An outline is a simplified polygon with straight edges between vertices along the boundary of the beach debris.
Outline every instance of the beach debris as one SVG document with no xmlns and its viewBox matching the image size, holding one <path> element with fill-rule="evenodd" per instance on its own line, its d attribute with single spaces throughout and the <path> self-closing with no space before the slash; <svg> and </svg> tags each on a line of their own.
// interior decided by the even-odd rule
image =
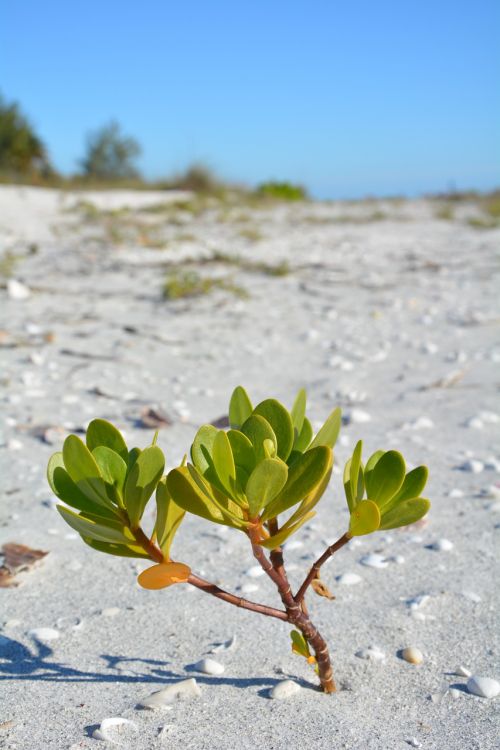
<svg viewBox="0 0 500 750">
<path fill-rule="evenodd" d="M 152 407 L 145 407 L 141 412 L 138 422 L 138 426 L 144 428 L 161 429 L 173 424 L 173 420 L 161 409 Z"/>
<path fill-rule="evenodd" d="M 44 642 L 58 639 L 60 636 L 59 632 L 56 629 L 48 627 L 39 627 L 28 631 L 28 635 L 32 638 L 37 641 Z"/>
<path fill-rule="evenodd" d="M 444 538 L 437 540 L 429 545 L 429 549 L 437 551 L 451 551 L 455 545 L 451 541 Z"/>
<path fill-rule="evenodd" d="M 286 679 L 277 683 L 270 691 L 269 695 L 271 699 L 276 699 L 280 700 L 289 698 L 297 694 L 301 691 L 300 685 L 296 682 L 290 679 Z"/>
<path fill-rule="evenodd" d="M 364 556 L 358 561 L 363 565 L 367 567 L 378 568 L 386 568 L 388 564 L 387 559 L 383 555 L 376 553 L 371 553 Z"/>
<path fill-rule="evenodd" d="M 28 299 L 31 295 L 31 291 L 28 286 L 19 281 L 15 279 L 9 279 L 7 282 L 7 293 L 10 298 L 14 300 L 22 301 Z"/>
<path fill-rule="evenodd" d="M 225 666 L 213 659 L 209 658 L 204 658 L 199 661 L 193 665 L 193 669 L 202 673 L 210 675 L 221 675 L 225 670 Z"/>
<path fill-rule="evenodd" d="M 335 597 L 330 591 L 326 584 L 318 577 L 311 581 L 311 587 L 315 593 L 319 596 L 326 598 L 334 601 Z"/>
<path fill-rule="evenodd" d="M 415 748 L 419 748 L 422 747 L 422 743 L 418 741 L 415 737 L 411 737 L 413 738 L 406 739 L 405 742 L 410 746 Z"/>
<path fill-rule="evenodd" d="M 356 657 L 366 660 L 375 661 L 382 661 L 385 657 L 385 653 L 377 646 L 373 645 L 366 648 L 359 649 L 355 654 Z"/>
<path fill-rule="evenodd" d="M 472 675 L 471 671 L 466 668 L 462 666 L 460 666 L 455 670 L 455 674 L 456 674 L 460 676 L 468 678 Z"/>
<path fill-rule="evenodd" d="M 157 737 L 162 741 L 166 740 L 176 729 L 176 725 L 172 724 L 166 724 L 159 728 Z"/>
<path fill-rule="evenodd" d="M 0 570 L 0 588 L 4 588 L 18 586 L 20 582 L 15 579 L 18 573 L 30 570 L 39 561 L 49 553 L 41 550 L 36 550 L 24 545 L 13 543 L 7 543 L 2 546 L 0 554 L 4 558 Z"/>
<path fill-rule="evenodd" d="M 405 660 L 406 662 L 417 665 L 422 663 L 424 659 L 422 652 L 418 648 L 411 646 L 401 649 L 401 658 Z"/>
<path fill-rule="evenodd" d="M 353 573 L 344 573 L 346 574 L 339 575 L 336 579 L 337 583 L 344 585 L 355 585 L 363 581 L 362 577 L 357 574 Z"/>
<path fill-rule="evenodd" d="M 467 682 L 467 690 L 472 694 L 484 698 L 490 699 L 500 695 L 500 683 L 492 678 L 477 676 L 472 675 Z"/>
<path fill-rule="evenodd" d="M 153 710 L 167 708 L 178 699 L 185 700 L 201 696 L 201 690 L 195 678 L 189 678 L 174 683 L 160 690 L 155 692 L 141 700 L 138 705 L 142 708 Z"/>
<path fill-rule="evenodd" d="M 92 732 L 92 737 L 95 739 L 119 745 L 127 744 L 134 740 L 139 731 L 139 729 L 136 723 L 123 717 L 110 717 L 102 720 L 99 727 Z"/>
<path fill-rule="evenodd" d="M 235 647 L 237 639 L 235 634 L 225 641 L 218 643 L 214 643 L 210 649 L 208 653 L 213 654 L 232 650 Z"/>
</svg>

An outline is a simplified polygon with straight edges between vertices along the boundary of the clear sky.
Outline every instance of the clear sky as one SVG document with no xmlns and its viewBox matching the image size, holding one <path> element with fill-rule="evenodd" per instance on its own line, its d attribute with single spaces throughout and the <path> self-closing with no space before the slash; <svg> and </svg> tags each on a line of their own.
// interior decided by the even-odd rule
<svg viewBox="0 0 500 750">
<path fill-rule="evenodd" d="M 355 197 L 371 194 L 416 194 L 450 187 L 487 189 L 500 185 L 500 3 L 496 0 L 387 0 L 373 1 L 189 0 L 98 0 L 3 0 L 0 11 L 0 90 L 6 98 L 18 100 L 44 139 L 57 168 L 65 172 L 75 171 L 87 133 L 114 118 L 144 146 L 140 166 L 148 177 L 162 177 L 195 161 L 205 161 L 224 177 L 254 183 L 271 177 L 305 183 L 318 197 Z"/>
</svg>

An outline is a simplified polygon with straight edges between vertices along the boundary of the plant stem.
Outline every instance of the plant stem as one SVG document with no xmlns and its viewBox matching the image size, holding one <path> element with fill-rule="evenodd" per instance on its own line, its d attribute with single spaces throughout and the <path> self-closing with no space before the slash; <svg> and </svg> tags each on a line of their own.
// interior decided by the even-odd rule
<svg viewBox="0 0 500 750">
<path fill-rule="evenodd" d="M 230 593 L 220 588 L 214 584 L 199 577 L 192 573 L 188 578 L 188 583 L 203 591 L 212 595 L 222 600 L 242 608 L 284 621 L 288 621 L 288 616 L 286 612 L 261 604 L 250 601 Z"/>
<path fill-rule="evenodd" d="M 336 542 L 326 549 L 325 551 L 312 566 L 308 574 L 294 598 L 296 602 L 301 603 L 309 586 L 314 579 L 318 577 L 321 567 L 333 554 L 350 541 L 351 537 L 347 531 L 343 536 L 339 538 Z"/>
<path fill-rule="evenodd" d="M 303 634 L 305 638 L 314 651 L 316 657 L 320 682 L 324 692 L 331 693 L 336 691 L 330 659 L 328 647 L 325 641 L 306 613 L 302 609 L 301 604 L 293 595 L 283 566 L 282 573 L 279 566 L 275 567 L 266 556 L 264 550 L 258 543 L 258 532 L 256 528 L 250 528 L 249 535 L 252 545 L 253 554 L 263 569 L 277 587 L 286 610 L 289 622 L 297 627 Z M 279 553 L 275 557 L 276 562 L 283 561 L 281 551 L 275 550 Z"/>
</svg>

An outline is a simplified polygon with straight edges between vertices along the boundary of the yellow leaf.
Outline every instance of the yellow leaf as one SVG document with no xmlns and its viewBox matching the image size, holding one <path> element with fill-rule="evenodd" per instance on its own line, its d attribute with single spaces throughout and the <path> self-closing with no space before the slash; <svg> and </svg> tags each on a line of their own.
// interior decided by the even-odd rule
<svg viewBox="0 0 500 750">
<path fill-rule="evenodd" d="M 145 570 L 139 575 L 137 580 L 141 587 L 151 590 L 162 589 L 174 584 L 187 582 L 192 570 L 186 564 L 175 562 L 157 564 Z"/>
<path fill-rule="evenodd" d="M 349 532 L 351 536 L 358 536 L 368 534 L 374 532 L 379 528 L 381 519 L 379 509 L 375 502 L 368 500 L 364 500 L 359 502 L 351 513 L 350 520 L 350 527 Z"/>
</svg>

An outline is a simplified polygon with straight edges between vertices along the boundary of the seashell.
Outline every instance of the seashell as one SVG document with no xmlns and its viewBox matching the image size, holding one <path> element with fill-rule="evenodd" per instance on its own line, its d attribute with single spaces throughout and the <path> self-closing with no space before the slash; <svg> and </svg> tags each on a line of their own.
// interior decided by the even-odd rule
<svg viewBox="0 0 500 750">
<path fill-rule="evenodd" d="M 336 578 L 337 582 L 342 585 L 354 585 L 358 583 L 362 582 L 363 579 L 358 575 L 354 573 L 346 573 L 341 575 Z"/>
<path fill-rule="evenodd" d="M 52 628 L 46 627 L 40 627 L 28 631 L 28 635 L 35 640 L 43 642 L 58 639 L 60 635 L 58 631 Z"/>
<path fill-rule="evenodd" d="M 225 671 L 225 667 L 220 663 L 212 659 L 208 658 L 204 658 L 199 661 L 193 665 L 194 669 L 205 674 L 214 675 L 220 675 Z"/>
<path fill-rule="evenodd" d="M 375 661 L 380 661 L 385 659 L 385 653 L 380 650 L 377 646 L 371 646 L 369 647 L 358 650 L 355 654 L 356 657 L 366 660 Z"/>
<path fill-rule="evenodd" d="M 172 684 L 167 687 L 155 692 L 143 699 L 138 703 L 139 707 L 153 710 L 168 707 L 178 699 L 187 699 L 201 696 L 201 690 L 194 678 L 189 678 Z"/>
<path fill-rule="evenodd" d="M 301 691 L 300 685 L 292 680 L 287 679 L 279 682 L 272 688 L 269 694 L 270 698 L 279 700 L 289 698 L 295 695 Z"/>
<path fill-rule="evenodd" d="M 95 729 L 92 735 L 93 738 L 119 745 L 124 745 L 123 740 L 127 743 L 135 737 L 139 730 L 137 725 L 133 721 L 120 717 L 112 717 L 103 719 L 99 727 Z"/>
<path fill-rule="evenodd" d="M 387 567 L 388 563 L 385 557 L 377 553 L 372 553 L 362 557 L 359 562 L 363 565 L 368 567 L 379 568 L 383 568 Z"/>
<path fill-rule="evenodd" d="M 467 688 L 470 694 L 489 699 L 495 697 L 500 694 L 500 683 L 492 678 L 476 676 L 471 676 L 467 682 Z"/>
<path fill-rule="evenodd" d="M 422 652 L 418 648 L 414 647 L 407 647 L 401 650 L 401 657 L 409 663 L 414 664 L 421 664 L 424 659 Z"/>
</svg>

